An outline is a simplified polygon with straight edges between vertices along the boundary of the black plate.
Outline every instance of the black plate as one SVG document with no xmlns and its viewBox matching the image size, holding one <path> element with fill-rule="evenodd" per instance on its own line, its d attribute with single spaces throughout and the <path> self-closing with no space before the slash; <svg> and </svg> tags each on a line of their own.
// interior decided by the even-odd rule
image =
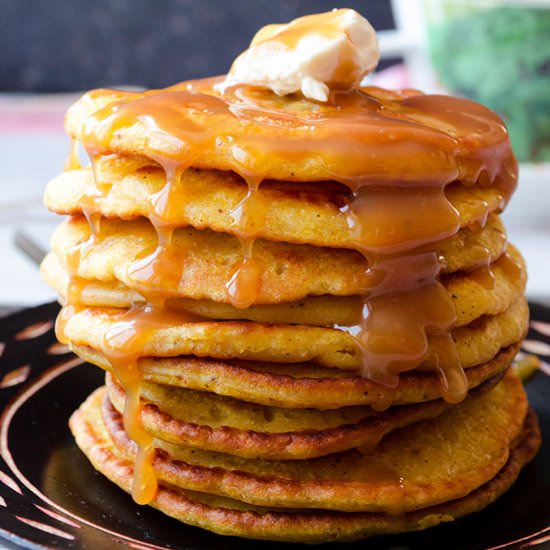
<svg viewBox="0 0 550 550">
<path fill-rule="evenodd" d="M 186 526 L 152 509 L 134 504 L 131 498 L 96 472 L 75 445 L 67 427 L 68 416 L 102 380 L 101 370 L 82 363 L 54 341 L 53 320 L 58 310 L 57 304 L 46 304 L 0 320 L 0 445 L 0 548 L 45 548 L 59 547 L 101 549 L 126 546 L 139 549 L 162 548 L 243 550 L 281 548 L 281 544 L 249 541 L 218 536 L 196 528 Z M 324 548 L 392 549 L 397 550 L 535 548 L 550 547 L 550 375 L 550 310 L 533 304 L 531 330 L 524 346 L 527 351 L 539 354 L 543 360 L 542 369 L 526 384 L 531 403 L 539 414 L 544 441 L 538 457 L 527 466 L 511 490 L 487 509 L 472 516 L 419 533 L 380 537 L 359 543 L 325 545 Z"/>
</svg>

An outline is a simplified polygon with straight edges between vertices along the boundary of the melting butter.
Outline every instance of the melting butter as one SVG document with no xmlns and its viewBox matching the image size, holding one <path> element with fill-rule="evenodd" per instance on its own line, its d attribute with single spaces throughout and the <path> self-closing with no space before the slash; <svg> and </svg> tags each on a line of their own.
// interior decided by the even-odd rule
<svg viewBox="0 0 550 550">
<path fill-rule="evenodd" d="M 373 70 L 379 62 L 379 47 L 375 31 L 368 21 L 352 9 L 337 9 L 329 12 L 301 17 L 286 24 L 264 26 L 254 37 L 249 48 L 234 61 L 226 84 L 244 83 L 271 89 L 279 96 L 301 91 L 305 97 L 323 102 L 327 102 L 331 88 L 343 89 L 357 87 L 364 76 Z"/>
</svg>

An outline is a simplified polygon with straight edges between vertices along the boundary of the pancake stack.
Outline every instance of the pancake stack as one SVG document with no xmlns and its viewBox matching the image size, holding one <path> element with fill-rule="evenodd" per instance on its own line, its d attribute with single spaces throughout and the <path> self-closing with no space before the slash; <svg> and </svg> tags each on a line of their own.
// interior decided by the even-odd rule
<svg viewBox="0 0 550 550">
<path fill-rule="evenodd" d="M 526 274 L 521 254 L 508 243 L 500 215 L 516 185 L 517 169 L 505 126 L 496 115 L 480 105 L 461 99 L 370 87 L 334 91 L 326 104 L 295 94 L 279 97 L 269 90 L 215 78 L 182 83 L 167 89 L 140 93 L 98 89 L 83 96 L 67 113 L 66 127 L 74 146 L 65 172 L 49 183 L 44 200 L 51 210 L 69 216 L 56 231 L 41 270 L 64 304 L 57 323 L 57 336 L 85 360 L 106 370 L 106 384 L 90 396 L 69 421 L 76 441 L 95 468 L 133 496 L 186 523 L 229 535 L 280 541 L 325 542 L 422 529 L 480 510 L 505 492 L 537 450 L 540 438 L 536 418 L 510 365 L 527 330 L 528 311 L 524 293 Z M 76 151 L 81 144 L 92 159 L 90 167 L 79 167 Z"/>
</svg>

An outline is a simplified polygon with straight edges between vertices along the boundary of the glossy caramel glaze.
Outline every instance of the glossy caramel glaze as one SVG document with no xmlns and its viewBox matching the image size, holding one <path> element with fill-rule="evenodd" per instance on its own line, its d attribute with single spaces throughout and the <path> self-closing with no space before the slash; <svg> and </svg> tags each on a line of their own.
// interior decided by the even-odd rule
<svg viewBox="0 0 550 550">
<path fill-rule="evenodd" d="M 456 403 L 466 396 L 467 384 L 450 332 L 456 318 L 452 301 L 439 280 L 442 265 L 435 245 L 459 232 L 461 218 L 444 193 L 447 185 L 457 181 L 465 185 L 493 186 L 501 192 L 503 209 L 516 186 L 517 168 L 504 124 L 492 111 L 467 100 L 410 91 L 390 92 L 375 87 L 332 92 L 328 103 L 322 104 L 296 96 L 279 97 L 265 90 L 244 85 L 220 88 L 221 78 L 183 82 L 170 88 L 139 93 L 97 90 L 85 95 L 68 113 L 67 128 L 72 137 L 82 143 L 95 166 L 98 158 L 111 154 L 144 156 L 166 171 L 166 186 L 150 199 L 148 215 L 158 234 L 158 249 L 134 264 L 129 273 L 148 306 L 136 306 L 104 338 L 110 361 L 127 394 L 126 428 L 139 447 L 138 459 L 146 465 L 151 443 L 136 420 L 141 374 L 135 370 L 150 327 L 182 321 L 165 310 L 165 298 L 179 285 L 185 254 L 171 245 L 177 209 L 192 197 L 178 184 L 182 172 L 191 167 L 233 171 L 247 183 L 249 191 L 232 213 L 242 245 L 243 259 L 226 284 L 233 306 L 245 309 L 255 303 L 261 283 L 262 265 L 254 256 L 254 242 L 263 223 L 265 202 L 260 184 L 266 179 L 286 181 L 298 187 L 301 182 L 337 182 L 348 187 L 353 197 L 341 209 L 347 220 L 354 247 L 367 258 L 369 283 L 364 290 L 363 318 L 353 333 L 363 358 L 362 374 L 388 387 L 377 408 L 389 407 L 401 372 L 412 370 L 429 361 L 439 373 L 442 397 Z M 94 228 L 97 198 L 109 191 L 96 170 L 95 188 L 83 198 L 82 208 Z M 134 483 L 134 497 L 142 503 L 154 497 L 154 478 L 144 466 L 142 479 Z M 440 357 L 428 357 L 428 336 L 442 340 Z M 74 253 L 73 264 L 93 244 L 99 233 L 95 231 Z M 488 266 L 483 281 L 490 286 L 491 276 L 486 253 L 481 249 L 479 267 Z M 477 225 L 484 227 L 488 209 L 480 202 Z M 63 341 L 64 312 L 57 328 Z M 69 302 L 77 301 L 78 291 L 70 291 Z M 75 144 L 69 167 L 75 166 Z M 71 286 L 78 287 L 77 277 Z"/>
</svg>

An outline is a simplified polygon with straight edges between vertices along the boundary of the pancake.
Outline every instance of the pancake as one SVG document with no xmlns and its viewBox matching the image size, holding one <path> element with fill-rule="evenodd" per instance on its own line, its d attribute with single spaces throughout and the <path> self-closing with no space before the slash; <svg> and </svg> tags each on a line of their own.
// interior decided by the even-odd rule
<svg viewBox="0 0 550 550">
<path fill-rule="evenodd" d="M 141 388 L 141 423 L 155 438 L 179 445 L 194 447 L 194 454 L 199 449 L 231 454 L 251 459 L 263 458 L 280 460 L 313 458 L 358 447 L 365 453 L 373 450 L 384 436 L 394 430 L 440 414 L 449 407 L 442 399 L 415 405 L 393 407 L 383 412 L 376 412 L 370 407 L 345 407 L 331 410 L 303 409 L 284 409 L 271 406 L 261 406 L 232 399 L 219 397 L 209 392 L 201 392 L 163 385 L 144 383 Z M 103 402 L 108 406 L 107 415 L 112 417 L 115 408 L 121 415 L 124 411 L 125 395 L 123 388 L 112 376 L 106 375 L 108 398 Z M 504 373 L 499 373 L 474 390 L 476 395 L 489 390 L 499 382 Z"/>
<path fill-rule="evenodd" d="M 197 500 L 186 492 L 200 486 L 202 497 L 197 495 L 199 502 L 208 503 L 220 513 L 219 508 L 249 513 L 249 531 L 238 528 L 230 534 L 260 538 L 265 525 L 260 518 L 276 520 L 274 527 L 288 526 L 291 518 L 311 519 L 311 523 L 306 531 L 315 540 L 329 541 L 336 530 L 344 540 L 374 534 L 365 528 L 365 521 L 372 513 L 383 523 L 388 520 L 409 529 L 411 512 L 437 506 L 442 507 L 435 522 L 419 522 L 426 527 L 445 519 L 445 508 L 449 504 L 447 521 L 458 516 L 457 507 L 471 512 L 488 504 L 509 486 L 525 462 L 532 458 L 540 443 L 535 414 L 530 414 L 524 424 L 527 408 L 521 385 L 510 373 L 494 390 L 453 407 L 435 419 L 424 421 L 392 433 L 369 455 L 354 450 L 322 458 L 303 461 L 278 461 L 245 460 L 229 456 L 209 453 L 192 453 L 184 448 L 163 444 L 164 452 L 157 453 L 154 464 L 162 486 L 184 491 L 183 496 Z M 100 406 L 102 390 L 92 395 L 71 420 L 71 427 L 78 443 L 98 470 L 128 490 L 131 471 L 132 446 L 114 422 L 112 440 L 101 417 Z M 308 538 L 299 538 L 301 530 L 296 530 L 290 535 L 283 530 L 274 529 L 268 533 L 270 538 L 282 534 L 284 540 L 313 541 Z M 509 479 L 499 490 L 483 491 L 484 486 L 500 476 Z M 524 458 L 517 464 L 512 477 L 502 474 L 521 454 Z M 195 515 L 179 515 L 179 519 L 196 525 Z M 163 510 L 173 517 L 179 508 L 170 506 Z M 459 506 L 459 500 L 469 496 L 469 506 Z M 211 522 L 207 527 L 219 532 L 221 526 Z M 329 524 L 319 531 L 320 516 Z M 426 510 L 420 517 L 434 516 L 434 510 Z M 486 498 L 475 493 L 481 488 Z M 392 478 L 390 471 L 402 474 Z M 523 449 L 519 456 L 513 449 Z M 375 533 L 394 532 L 387 529 Z M 253 502 L 243 503 L 243 497 Z"/>
<path fill-rule="evenodd" d="M 69 136 L 80 141 L 97 156 L 103 154 L 132 155 L 170 159 L 180 156 L 192 167 L 259 174 L 263 180 L 306 181 L 349 180 L 361 176 L 374 184 L 392 182 L 396 172 L 403 182 L 428 184 L 442 180 L 449 183 L 459 176 L 469 183 L 475 182 L 480 171 L 479 158 L 487 149 L 492 149 L 492 166 L 506 166 L 507 179 L 517 179 L 517 164 L 512 154 L 506 129 L 496 114 L 481 105 L 463 99 L 424 94 L 410 90 L 394 92 L 374 87 L 363 88 L 349 100 L 345 110 L 335 103 L 321 103 L 292 95 L 280 97 L 263 88 L 238 86 L 225 90 L 222 99 L 216 85 L 224 83 L 221 77 L 179 83 L 167 89 L 136 92 L 98 89 L 87 93 L 68 110 L 65 120 L 65 128 Z M 156 125 L 152 144 L 150 126 L 137 115 L 143 110 L 160 115 L 161 121 Z M 302 143 L 300 154 L 289 154 L 288 147 L 280 144 Z M 353 124 L 352 115 L 363 108 L 362 124 Z M 323 125 L 326 119 L 338 121 L 341 116 L 344 124 Z M 404 142 L 416 145 L 413 149 L 399 147 Z M 391 157 L 393 170 L 387 169 Z"/>
<path fill-rule="evenodd" d="M 170 298 L 170 307 L 192 313 L 203 318 L 224 320 L 243 319 L 260 322 L 296 324 L 304 324 L 318 326 L 336 325 L 351 326 L 358 322 L 362 306 L 361 299 L 357 296 L 311 296 L 295 302 L 252 306 L 245 309 L 239 309 L 229 304 L 184 298 Z M 79 303 L 88 306 L 101 306 L 121 308 L 128 308 L 135 304 L 143 303 L 143 297 L 119 281 L 104 281 L 79 279 Z M 41 264 L 41 273 L 46 282 L 58 293 L 62 302 L 66 301 L 70 280 L 69 275 L 54 254 L 49 253 Z"/>
<path fill-rule="evenodd" d="M 315 326 L 351 326 L 357 323 L 361 317 L 362 301 L 359 296 L 334 296 L 326 295 L 306 298 L 297 302 L 251 306 L 245 309 L 239 309 L 229 304 L 183 298 L 173 298 L 170 303 L 172 307 L 186 311 L 207 319 L 234 320 L 243 319 L 263 323 L 305 324 Z M 525 262 L 517 250 L 509 244 L 506 253 L 488 267 L 483 267 L 468 273 L 457 273 L 441 279 L 453 302 L 457 316 L 455 326 L 466 325 L 482 315 L 504 313 L 524 291 L 526 280 Z M 143 297 L 119 281 L 79 280 L 79 300 L 83 305 L 127 308 L 134 304 L 143 302 Z M 57 291 L 62 300 L 66 300 L 70 279 L 68 272 L 63 268 L 55 255 L 50 253 L 42 263 L 41 272 L 47 283 Z"/>
<path fill-rule="evenodd" d="M 174 358 L 143 358 L 139 360 L 139 367 L 146 381 L 166 385 L 211 392 L 263 405 L 290 408 L 300 408 L 335 409 L 346 406 L 387 404 L 387 389 L 364 377 L 355 375 L 340 369 L 326 368 L 311 364 L 300 364 L 260 363 L 240 360 L 222 361 L 209 358 L 178 357 Z M 415 370 L 401 374 L 398 386 L 391 392 L 392 404 L 399 405 L 435 400 L 441 396 L 440 380 L 434 373 Z M 492 360 L 480 365 L 466 369 L 465 374 L 469 390 L 475 388 L 507 369 L 521 346 L 516 344 L 500 351 Z M 96 350 L 83 346 L 75 346 L 74 351 L 86 361 L 108 370 L 109 363 L 105 356 Z"/>
<path fill-rule="evenodd" d="M 523 466 L 533 458 L 540 445 L 540 435 L 533 412 L 528 417 L 523 431 L 517 443 L 511 450 L 508 462 L 492 480 L 464 497 L 415 512 L 393 516 L 383 514 L 306 511 L 302 510 L 279 512 L 243 505 L 237 501 L 179 489 L 162 484 L 151 505 L 166 514 L 188 524 L 204 528 L 219 534 L 285 542 L 319 543 L 338 541 L 350 541 L 378 535 L 422 530 L 443 522 L 448 522 L 483 509 L 508 490 L 518 476 Z M 112 481 L 128 492 L 132 483 L 133 467 L 131 462 L 113 453 L 114 445 L 79 412 L 72 416 L 71 425 L 80 446 L 97 469 Z"/>
<path fill-rule="evenodd" d="M 136 355 L 143 357 L 172 357 L 186 355 L 224 359 L 236 359 L 284 363 L 311 362 L 324 366 L 354 371 L 361 370 L 361 360 L 358 345 L 352 335 L 345 330 L 297 325 L 277 325 L 237 321 L 189 321 L 187 317 L 176 314 L 167 320 L 142 329 L 147 332 Z M 527 332 L 529 312 L 525 298 L 521 297 L 507 310 L 499 315 L 481 317 L 469 325 L 454 329 L 452 335 L 462 366 L 466 369 L 491 360 L 501 348 L 510 346 L 520 341 Z M 108 332 L 118 321 L 131 320 L 126 310 L 103 308 L 75 308 L 71 305 L 62 315 L 60 323 L 65 337 L 72 346 L 87 346 L 107 354 L 106 339 Z M 427 336 L 427 354 L 423 363 L 425 369 L 436 368 L 436 356 L 445 354 L 444 343 L 436 336 Z"/>
<path fill-rule="evenodd" d="M 255 304 L 270 304 L 297 301 L 307 296 L 328 294 L 342 296 L 357 295 L 372 284 L 367 275 L 368 262 L 356 251 L 323 248 L 257 240 L 254 246 L 254 257 L 262 266 L 261 279 Z M 161 286 L 169 295 L 227 303 L 231 302 L 226 285 L 243 259 L 241 244 L 234 236 L 188 228 L 175 231 L 172 242 L 175 249 L 174 264 L 181 272 L 174 275 L 177 282 L 165 281 Z M 136 289 L 140 283 L 129 275 L 132 265 L 155 251 L 158 240 L 153 226 L 145 221 L 101 220 L 100 233 L 93 246 L 86 248 L 75 268 L 75 275 L 86 280 L 119 281 L 128 287 Z M 480 231 L 464 229 L 455 236 L 441 243 L 436 253 L 441 259 L 443 272 L 467 270 L 492 262 L 502 255 L 506 247 L 506 235 L 500 219 L 496 216 L 490 218 L 487 225 Z M 52 241 L 52 249 L 66 270 L 70 262 L 69 255 L 76 246 L 90 238 L 90 227 L 84 218 L 73 218 L 64 222 L 56 229 Z"/>
<path fill-rule="evenodd" d="M 269 240 L 338 248 L 355 248 L 354 240 L 344 208 L 352 201 L 349 190 L 343 186 L 328 182 L 323 185 L 304 183 L 299 186 L 283 182 L 267 181 L 262 183 L 261 190 L 265 205 L 263 223 L 253 228 L 259 238 Z M 189 169 L 183 172 L 177 185 L 187 198 L 180 208 L 170 213 L 167 223 L 234 234 L 240 234 L 240 228 L 234 213 L 245 198 L 248 190 L 246 183 L 233 172 Z M 132 219 L 151 216 L 151 197 L 161 193 L 166 183 L 165 172 L 149 159 L 132 157 L 109 157 L 98 159 L 95 166 L 102 184 L 108 189 L 95 200 L 95 211 L 108 218 Z M 95 186 L 90 168 L 64 172 L 48 183 L 43 201 L 49 209 L 60 214 L 76 215 L 82 213 L 82 198 L 88 194 L 94 194 Z M 499 211 L 503 194 L 491 187 L 468 187 L 455 183 L 446 187 L 445 194 L 460 216 L 461 225 L 465 227 L 475 224 L 489 213 Z"/>
</svg>

